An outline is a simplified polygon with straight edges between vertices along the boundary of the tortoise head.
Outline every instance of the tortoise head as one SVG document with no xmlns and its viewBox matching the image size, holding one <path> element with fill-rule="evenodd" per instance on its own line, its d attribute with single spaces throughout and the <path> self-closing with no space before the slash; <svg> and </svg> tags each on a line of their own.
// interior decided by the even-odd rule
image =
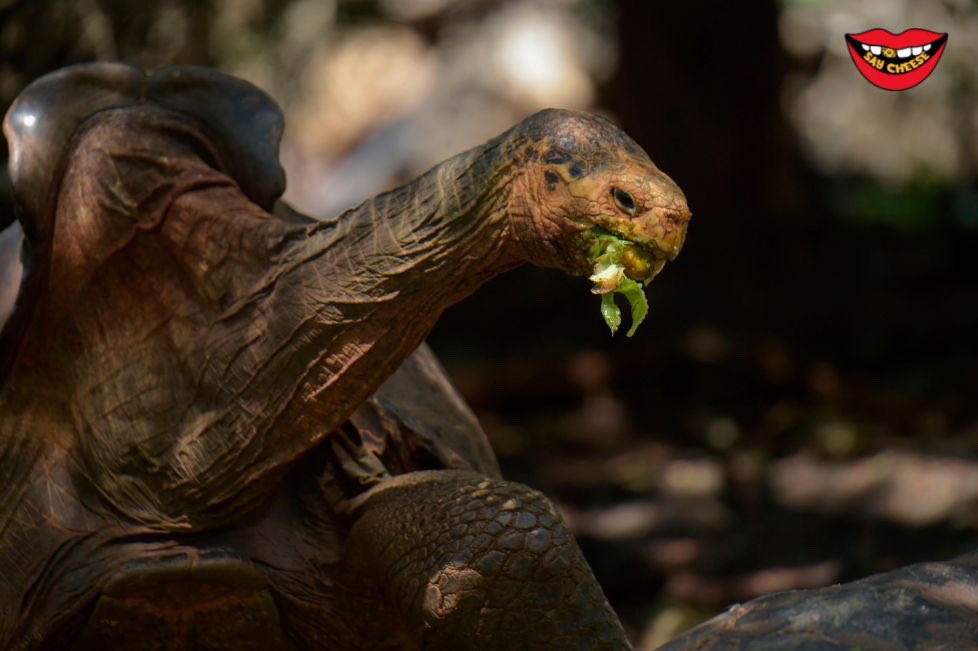
<svg viewBox="0 0 978 651">
<path fill-rule="evenodd" d="M 575 274 L 588 274 L 592 270 L 594 241 L 600 237 L 610 235 L 626 241 L 623 261 L 626 274 L 634 280 L 645 281 L 651 279 L 667 261 L 675 258 L 681 249 L 691 215 L 684 195 L 675 182 L 657 168 L 644 151 L 618 127 L 603 117 L 571 111 L 550 109 L 530 117 L 519 126 L 526 143 L 524 163 L 510 212 L 517 218 L 516 235 L 525 246 L 532 247 L 526 256 L 535 263 L 558 267 Z"/>
</svg>

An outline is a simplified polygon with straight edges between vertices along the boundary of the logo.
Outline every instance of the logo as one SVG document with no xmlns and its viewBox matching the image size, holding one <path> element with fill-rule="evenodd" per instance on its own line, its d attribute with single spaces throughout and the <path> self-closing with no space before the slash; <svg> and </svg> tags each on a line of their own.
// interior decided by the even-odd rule
<svg viewBox="0 0 978 651">
<path fill-rule="evenodd" d="M 931 74 L 943 54 L 948 38 L 947 34 L 921 29 L 909 29 L 897 34 L 878 28 L 855 34 L 846 34 L 845 37 L 849 52 L 857 69 L 871 83 L 883 89 L 896 91 L 909 89 L 919 84 Z"/>
</svg>

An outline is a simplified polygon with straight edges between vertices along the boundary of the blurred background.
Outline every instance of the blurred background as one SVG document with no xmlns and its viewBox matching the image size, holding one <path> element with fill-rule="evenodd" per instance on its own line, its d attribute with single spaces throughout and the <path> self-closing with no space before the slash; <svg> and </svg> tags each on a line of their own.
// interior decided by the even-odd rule
<svg viewBox="0 0 978 651">
<path fill-rule="evenodd" d="M 651 315 L 633 339 L 608 334 L 586 280 L 528 268 L 499 278 L 447 313 L 429 339 L 491 437 L 507 476 L 544 490 L 561 509 L 639 649 L 650 649 L 727 606 L 773 590 L 826 585 L 921 560 L 938 560 L 978 547 L 978 3 L 966 0 L 795 0 L 728 3 L 589 0 L 173 0 L 0 0 L 0 100 L 4 108 L 34 78 L 71 62 L 124 60 L 149 68 L 180 62 L 209 65 L 246 78 L 276 97 L 288 118 L 282 157 L 289 176 L 288 200 L 310 215 L 329 216 L 411 178 L 449 155 L 483 141 L 540 108 L 554 106 L 595 110 L 619 122 L 686 191 L 694 216 L 685 251 L 650 288 Z M 875 28 L 949 31 L 949 46 L 932 76 L 911 91 L 887 92 L 867 84 L 849 60 L 842 34 Z M 0 212 L 12 214 L 5 174 L 0 183 Z"/>
</svg>

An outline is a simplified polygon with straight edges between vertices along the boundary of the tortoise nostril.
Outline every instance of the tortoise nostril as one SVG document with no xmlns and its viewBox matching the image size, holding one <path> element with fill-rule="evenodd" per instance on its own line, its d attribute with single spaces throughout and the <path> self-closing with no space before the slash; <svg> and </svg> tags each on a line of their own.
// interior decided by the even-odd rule
<svg viewBox="0 0 978 651">
<path fill-rule="evenodd" d="M 611 193 L 618 207 L 629 215 L 634 215 L 636 212 L 636 205 L 633 198 L 629 192 L 617 187 L 612 187 Z"/>
</svg>

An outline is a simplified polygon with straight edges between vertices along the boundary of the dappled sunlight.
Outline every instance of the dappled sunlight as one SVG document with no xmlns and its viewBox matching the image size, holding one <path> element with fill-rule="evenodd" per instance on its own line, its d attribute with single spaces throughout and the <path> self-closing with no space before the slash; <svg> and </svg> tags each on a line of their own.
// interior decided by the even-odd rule
<svg viewBox="0 0 978 651">
<path fill-rule="evenodd" d="M 846 514 L 886 520 L 910 526 L 924 526 L 947 522 L 957 526 L 978 529 L 978 463 L 961 459 L 932 457 L 903 451 L 885 451 L 870 457 L 841 462 L 821 461 L 809 454 L 793 455 L 774 464 L 771 470 L 771 485 L 776 499 L 787 507 L 803 511 L 809 510 L 829 514 Z"/>
<path fill-rule="evenodd" d="M 530 113 L 546 107 L 587 108 L 595 101 L 595 87 L 614 71 L 614 50 L 605 26 L 578 17 L 578 2 L 521 0 L 477 11 L 448 12 L 434 39 L 410 25 L 356 27 L 318 47 L 300 64 L 297 88 L 271 79 L 284 103 L 289 125 L 283 144 L 283 157 L 290 181 L 286 198 L 310 213 L 325 218 L 420 172 L 446 157 L 489 138 Z M 383 5 L 395 18 L 423 17 L 444 7 L 431 1 L 403 5 Z"/>
</svg>

